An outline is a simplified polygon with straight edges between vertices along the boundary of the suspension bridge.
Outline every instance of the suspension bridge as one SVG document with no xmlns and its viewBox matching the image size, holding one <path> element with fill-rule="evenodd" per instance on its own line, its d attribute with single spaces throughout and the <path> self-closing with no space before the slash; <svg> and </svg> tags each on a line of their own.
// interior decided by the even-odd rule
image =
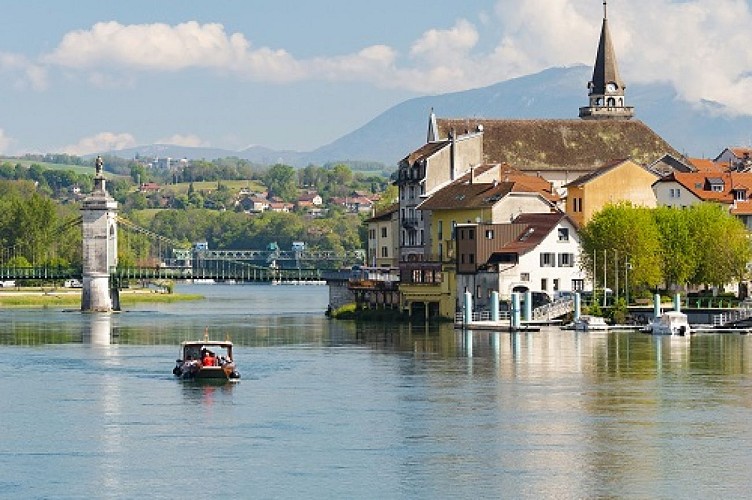
<svg viewBox="0 0 752 500">
<path fill-rule="evenodd" d="M 123 282 L 134 280 L 207 280 L 249 282 L 299 281 L 320 280 L 323 271 L 360 263 L 366 259 L 362 251 L 342 252 L 314 250 L 284 251 L 278 249 L 250 250 L 214 250 L 190 247 L 141 227 L 125 218 L 117 216 L 117 226 L 119 230 L 119 263 L 110 269 L 111 279 Z M 83 268 L 52 264 L 57 247 L 53 244 L 45 253 L 35 253 L 45 263 L 19 266 L 11 264 L 18 261 L 17 257 L 27 255 L 25 244 L 0 249 L 0 281 L 58 281 L 83 278 Z M 73 232 L 81 230 L 82 217 L 78 217 L 61 225 L 56 232 L 56 238 L 74 238 Z"/>
</svg>

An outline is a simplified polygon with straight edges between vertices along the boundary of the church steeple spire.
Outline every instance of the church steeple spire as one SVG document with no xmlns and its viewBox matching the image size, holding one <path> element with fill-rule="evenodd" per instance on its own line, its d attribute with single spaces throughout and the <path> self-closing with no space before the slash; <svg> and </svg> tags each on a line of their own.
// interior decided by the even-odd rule
<svg viewBox="0 0 752 500">
<path fill-rule="evenodd" d="M 611 38 L 608 22 L 607 2 L 603 0 L 603 21 L 592 79 L 588 84 L 589 94 L 589 106 L 580 108 L 580 117 L 584 119 L 630 119 L 633 115 L 633 108 L 624 105 L 624 99 L 626 86 L 621 79 Z"/>
</svg>

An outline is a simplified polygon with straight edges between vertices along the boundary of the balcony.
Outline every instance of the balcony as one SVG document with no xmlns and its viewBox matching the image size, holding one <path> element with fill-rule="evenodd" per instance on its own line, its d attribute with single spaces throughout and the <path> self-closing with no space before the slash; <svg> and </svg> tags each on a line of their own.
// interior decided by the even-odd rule
<svg viewBox="0 0 752 500">
<path fill-rule="evenodd" d="M 419 218 L 413 217 L 409 218 L 403 218 L 402 221 L 402 226 L 406 229 L 417 229 L 420 225 L 421 222 Z"/>
</svg>

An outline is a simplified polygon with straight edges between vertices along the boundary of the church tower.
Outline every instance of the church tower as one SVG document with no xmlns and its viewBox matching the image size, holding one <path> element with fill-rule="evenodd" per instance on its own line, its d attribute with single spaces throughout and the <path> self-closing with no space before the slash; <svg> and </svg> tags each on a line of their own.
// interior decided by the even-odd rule
<svg viewBox="0 0 752 500">
<path fill-rule="evenodd" d="M 579 113 L 580 118 L 588 120 L 628 120 L 634 116 L 634 108 L 630 106 L 625 106 L 625 86 L 619 74 L 616 58 L 611 39 L 607 17 L 607 2 L 603 0 L 604 16 L 592 79 L 588 84 L 589 94 L 589 106 L 580 108 Z"/>
</svg>

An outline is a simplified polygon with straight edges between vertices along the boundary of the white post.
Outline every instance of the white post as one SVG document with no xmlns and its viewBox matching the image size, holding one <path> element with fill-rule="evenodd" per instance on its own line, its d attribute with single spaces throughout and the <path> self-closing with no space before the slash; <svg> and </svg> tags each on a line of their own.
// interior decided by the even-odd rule
<svg viewBox="0 0 752 500">
<path fill-rule="evenodd" d="M 473 305 L 472 294 L 466 290 L 464 296 L 464 325 L 470 325 L 472 322 Z"/>
<path fill-rule="evenodd" d="M 495 322 L 499 322 L 499 292 L 495 290 L 491 292 L 491 320 Z"/>
<path fill-rule="evenodd" d="M 532 293 L 529 289 L 525 294 L 525 308 L 524 321 L 532 321 Z"/>
<path fill-rule="evenodd" d="M 516 292 L 512 292 L 512 300 L 511 304 L 512 310 L 511 322 L 510 324 L 512 330 L 516 330 L 520 328 L 521 323 L 520 318 L 520 294 Z"/>
</svg>

